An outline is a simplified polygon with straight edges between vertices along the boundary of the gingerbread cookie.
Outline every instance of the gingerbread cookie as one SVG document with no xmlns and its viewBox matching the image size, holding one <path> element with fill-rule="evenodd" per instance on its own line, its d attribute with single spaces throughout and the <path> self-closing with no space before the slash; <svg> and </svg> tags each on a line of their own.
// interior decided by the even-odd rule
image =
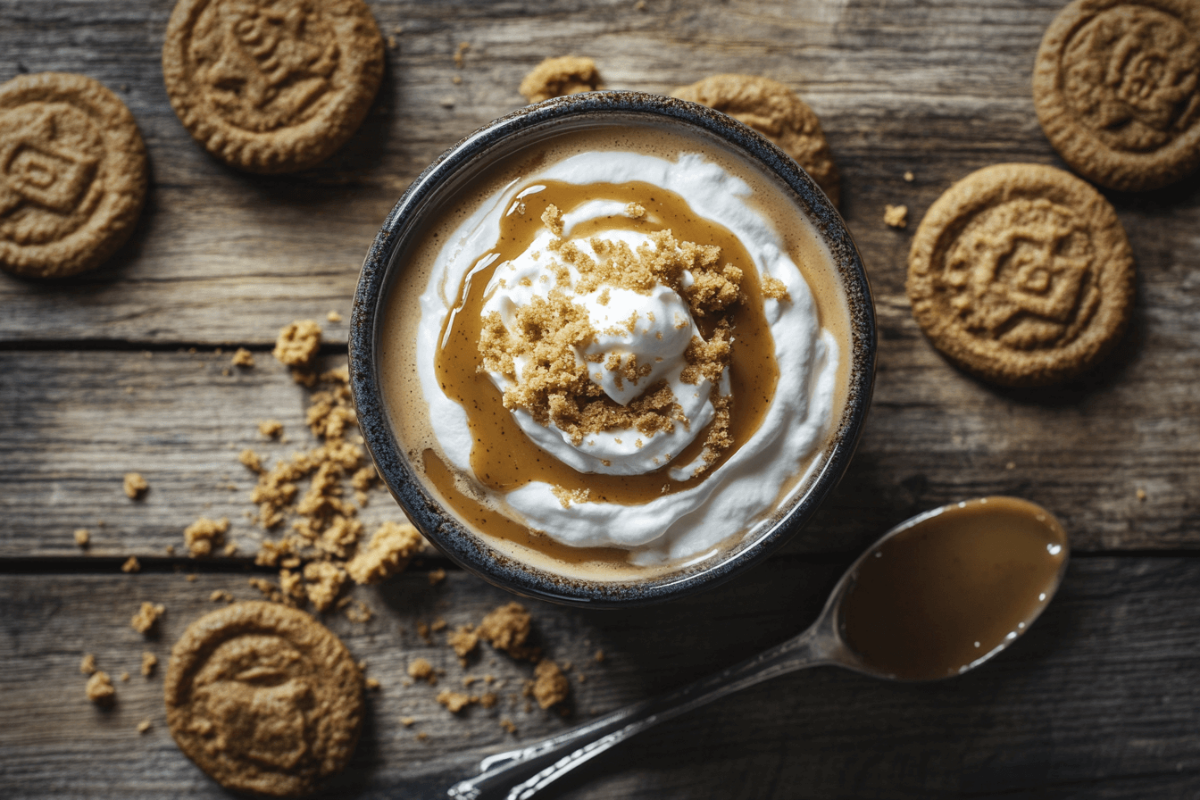
<svg viewBox="0 0 1200 800">
<path fill-rule="evenodd" d="M 551 98 L 592 91 L 603 88 L 598 71 L 593 60 L 585 57 L 565 56 L 544 60 L 524 78 L 518 89 L 529 103 L 537 103 Z"/>
<path fill-rule="evenodd" d="M 144 204 L 147 179 L 145 147 L 131 112 L 115 95 L 99 83 L 84 76 L 60 73 L 22 75 L 0 86 L 0 268 L 24 276 L 48 278 L 69 276 L 99 266 L 129 238 Z"/>
<path fill-rule="evenodd" d="M 1038 53 L 1033 82 L 1036 111 L 1046 136 L 1067 163 L 1085 177 L 1107 187 L 1127 191 L 1154 189 L 1178 180 L 1200 164 L 1200 5 L 1194 0 L 1075 0 L 1060 13 L 1046 31 Z"/>
<path fill-rule="evenodd" d="M 763 77 L 731 74 L 719 74 L 675 90 L 671 96 L 705 105 L 727 114 L 760 132 L 792 157 L 814 180 L 836 206 L 840 201 L 839 175 L 816 113 L 784 84 Z"/>
<path fill-rule="evenodd" d="M 306 613 L 275 603 L 241 602 L 209 614 L 192 623 L 173 648 L 164 687 L 168 726 L 180 749 L 211 777 L 230 790 L 282 797 L 298 797 L 313 791 L 320 781 L 344 769 L 354 752 L 363 719 L 363 682 L 360 669 L 339 639 Z"/>
<path fill-rule="evenodd" d="M 936 348 L 963 368 L 996 383 L 1014 386 L 1042 386 L 1074 377 L 1096 363 L 1116 343 L 1130 316 L 1135 292 L 1133 256 L 1124 231 L 1111 205 L 1090 185 L 1061 170 L 1034 164 L 1002 164 L 982 169 L 957 182 L 932 205 L 917 230 L 909 256 L 907 290 L 915 318 Z"/>
<path fill-rule="evenodd" d="M 308 168 L 327 158 L 350 138 L 365 117 L 382 79 L 385 52 L 380 32 L 365 2 L 354 0 L 179 0 L 170 18 L 163 53 L 163 71 L 170 102 L 185 127 L 208 151 L 232 166 L 258 173 L 282 173 Z"/>
</svg>

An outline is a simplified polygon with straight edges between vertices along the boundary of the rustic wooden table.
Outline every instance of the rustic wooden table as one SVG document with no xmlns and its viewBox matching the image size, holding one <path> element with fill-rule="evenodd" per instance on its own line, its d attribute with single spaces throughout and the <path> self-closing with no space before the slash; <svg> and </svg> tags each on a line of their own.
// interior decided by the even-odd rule
<svg viewBox="0 0 1200 800">
<path fill-rule="evenodd" d="M 382 30 L 392 37 L 384 86 L 362 130 L 329 162 L 306 174 L 264 179 L 226 169 L 195 146 L 168 106 L 158 59 L 171 1 L 0 0 L 0 82 L 23 72 L 80 71 L 116 90 L 134 112 L 150 150 L 153 188 L 135 238 L 101 271 L 57 284 L 0 278 L 0 789 L 2 797 L 142 798 L 227 796 L 178 752 L 165 727 L 160 678 L 137 675 L 143 648 L 161 656 L 218 588 L 251 599 L 249 558 L 216 558 L 201 565 L 164 554 L 197 515 L 230 516 L 243 553 L 254 552 L 257 533 L 244 520 L 252 477 L 235 462 L 238 449 L 258 443 L 256 419 L 281 418 L 300 447 L 305 394 L 267 354 L 277 330 L 292 319 L 348 313 L 361 259 L 386 212 L 421 169 L 462 135 L 520 105 L 519 79 L 545 55 L 593 55 L 609 87 L 663 92 L 715 72 L 761 73 L 790 84 L 819 112 L 843 177 L 843 212 L 870 272 L 881 328 L 877 390 L 864 438 L 847 476 L 814 523 L 775 557 L 729 586 L 662 607 L 616 614 L 529 603 L 550 654 L 573 663 L 574 717 L 565 720 L 510 700 L 451 719 L 426 687 L 402 686 L 404 664 L 419 654 L 456 677 L 463 672 L 443 644 L 428 645 L 413 633 L 419 621 L 472 622 L 507 595 L 451 567 L 445 583 L 429 585 L 435 558 L 380 587 L 354 591 L 375 613 L 367 624 L 332 615 L 328 622 L 383 685 L 370 699 L 366 731 L 353 763 L 328 797 L 433 797 L 484 757 L 720 668 L 804 628 L 845 566 L 876 534 L 912 513 L 952 500 L 998 492 L 1026 497 L 1055 511 L 1069 530 L 1075 553 L 1060 595 L 1028 636 L 987 666 L 961 679 L 932 685 L 889 685 L 828 668 L 777 679 L 668 724 L 583 769 L 560 794 L 569 798 L 1020 797 L 1194 797 L 1200 794 L 1200 182 L 1142 195 L 1110 194 L 1139 261 L 1134 327 L 1100 374 L 1057 391 L 1001 392 L 956 372 L 927 345 L 912 319 L 902 287 L 911 229 L 940 192 L 973 169 L 1004 160 L 1062 164 L 1039 130 L 1030 94 L 1031 69 L 1040 37 L 1062 0 L 645 0 L 596 0 L 407 2 L 369 0 Z M 109 712 L 87 702 L 77 664 L 90 651 L 111 674 L 134 673 Z M 142 599 L 167 605 L 160 637 L 145 641 L 127 622 Z M 494 673 L 515 686 L 529 669 L 488 655 L 470 671 Z M 122 474 L 138 469 L 153 487 L 136 505 L 121 493 Z M 225 374 L 231 345 L 258 353 L 257 368 Z M 884 203 L 909 205 L 908 232 L 882 225 Z M 345 323 L 325 325 L 329 360 L 344 358 Z M 369 523 L 401 514 L 381 492 L 364 514 Z M 83 555 L 71 532 L 90 527 L 93 546 Z M 118 566 L 135 553 L 143 571 L 124 575 Z M 461 70 L 452 59 L 461 41 L 471 43 Z M 517 723 L 515 739 L 496 724 L 502 715 Z"/>
</svg>

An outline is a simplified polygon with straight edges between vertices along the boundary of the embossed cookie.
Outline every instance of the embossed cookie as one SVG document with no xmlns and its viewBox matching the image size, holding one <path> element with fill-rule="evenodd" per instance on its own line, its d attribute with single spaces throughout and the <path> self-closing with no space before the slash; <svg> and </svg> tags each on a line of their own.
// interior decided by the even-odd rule
<svg viewBox="0 0 1200 800">
<path fill-rule="evenodd" d="M 907 290 L 915 318 L 933 344 L 960 367 L 997 383 L 1014 386 L 1046 385 L 1074 377 L 1096 363 L 1118 341 L 1131 313 L 1135 291 L 1133 258 L 1126 235 L 1111 205 L 1092 186 L 1061 170 L 1036 164 L 1001 164 L 982 169 L 957 182 L 932 205 L 917 230 L 909 256 Z"/>
<path fill-rule="evenodd" d="M 168 726 L 180 749 L 211 777 L 230 790 L 282 797 L 299 797 L 312 791 L 324 779 L 344 769 L 357 743 L 363 717 L 362 679 L 360 670 L 340 640 L 306 613 L 275 603 L 242 602 L 217 610 L 192 623 L 173 648 L 164 687 Z"/>
<path fill-rule="evenodd" d="M 836 206 L 840 199 L 839 175 L 816 113 L 784 84 L 763 77 L 731 74 L 719 74 L 675 90 L 671 95 L 677 98 L 706 105 L 731 116 L 760 132 L 792 157 L 816 182 Z"/>
<path fill-rule="evenodd" d="M 380 31 L 363 0 L 179 0 L 170 18 L 163 53 L 163 73 L 171 105 L 186 128 L 208 151 L 232 166 L 258 173 L 280 173 L 308 168 L 327 158 L 350 138 L 365 117 L 382 78 L 385 54 Z"/>
<path fill-rule="evenodd" d="M 1033 82 L 1036 111 L 1046 136 L 1067 163 L 1080 174 L 1104 186 L 1125 191 L 1154 189 L 1178 180 L 1200 164 L 1200 4 L 1193 0 L 1074 0 L 1058 16 L 1046 31 L 1038 53 Z"/>
<path fill-rule="evenodd" d="M 115 95 L 99 83 L 84 76 L 60 73 L 22 75 L 0 86 L 0 268 L 19 275 L 48 278 L 68 276 L 94 268 L 111 256 L 130 236 L 143 206 L 147 183 L 145 147 L 131 112 Z"/>
</svg>

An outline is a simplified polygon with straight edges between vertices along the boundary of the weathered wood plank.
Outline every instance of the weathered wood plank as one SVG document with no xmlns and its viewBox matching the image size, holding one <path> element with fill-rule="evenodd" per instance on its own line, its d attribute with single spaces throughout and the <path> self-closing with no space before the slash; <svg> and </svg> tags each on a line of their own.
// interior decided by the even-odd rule
<svg viewBox="0 0 1200 800">
<path fill-rule="evenodd" d="M 992 391 L 951 369 L 924 347 L 909 352 L 884 339 L 875 401 L 860 448 L 844 481 L 811 526 L 786 551 L 854 553 L 887 528 L 914 513 L 947 502 L 993 493 L 1015 494 L 1039 502 L 1059 514 L 1080 550 L 1200 546 L 1200 451 L 1200 402 L 1192 388 L 1200 371 L 1200 351 L 1163 351 L 1157 371 L 1118 361 L 1117 372 L 1090 385 L 1038 397 Z M 8 413 L 0 416 L 0 482 L 7 490 L 0 494 L 0 557 L 77 555 L 71 532 L 81 526 L 92 530 L 94 556 L 162 555 L 167 545 L 181 546 L 183 528 L 198 516 L 229 517 L 235 525 L 230 537 L 252 553 L 261 534 L 243 518 L 256 477 L 236 461 L 241 448 L 252 447 L 272 461 L 314 444 L 302 422 L 307 394 L 268 353 L 258 352 L 257 367 L 225 374 L 229 353 L 127 352 L 9 352 L 0 352 L 0 396 Z M 370 525 L 401 515 L 384 491 L 376 491 L 361 517 Z M 131 501 L 122 493 L 122 475 L 140 471 L 152 485 L 144 500 Z M 288 443 L 271 443 L 257 433 L 256 422 L 267 417 L 284 422 Z"/>
<path fill-rule="evenodd" d="M 1104 557 L 1075 559 L 1059 596 L 1023 641 L 974 674 L 939 684 L 897 686 L 829 669 L 780 678 L 666 725 L 587 767 L 562 796 L 577 798 L 1032 796 L 1125 798 L 1194 796 L 1200 785 L 1196 716 L 1200 711 L 1199 624 L 1193 610 L 1200 601 L 1200 560 L 1193 558 Z M 383 687 L 370 695 L 369 723 L 354 762 L 329 797 L 432 797 L 486 754 L 552 733 L 588 716 L 651 695 L 728 664 L 797 631 L 815 615 L 842 565 L 774 561 L 731 585 L 679 603 L 631 612 L 591 612 L 531 603 L 539 630 L 556 658 L 571 660 L 588 681 L 572 683 L 576 713 L 570 721 L 523 707 L 506 696 L 530 670 L 488 652 L 468 673 L 491 672 L 507 681 L 502 706 L 490 712 L 475 707 L 456 720 L 434 703 L 430 687 L 401 685 L 407 660 L 421 655 L 447 671 L 441 685 L 457 683 L 463 672 L 440 638 L 429 647 L 413 634 L 415 623 L 441 616 L 452 624 L 472 621 L 509 596 L 457 570 L 435 588 L 417 571 L 355 594 L 377 612 L 365 625 L 334 616 L 329 623 Z M 8 575 L 0 583 L 0 707 L 7 723 L 0 729 L 0 783 L 7 798 L 55 796 L 88 798 L 223 797 L 175 748 L 164 726 L 160 673 L 147 681 L 136 673 L 144 648 L 163 657 L 188 622 L 214 606 L 206 599 L 213 588 L 252 598 L 244 576 L 205 574 L 191 584 L 178 575 L 144 573 L 136 576 Z M 85 700 L 78 659 L 90 651 L 109 674 L 134 673 L 129 684 L 117 682 L 118 704 L 106 713 Z M 128 618 L 143 599 L 167 605 L 160 638 L 146 640 L 128 627 Z M 502 734 L 495 720 L 509 715 L 521 729 L 517 740 Z M 155 726 L 142 737 L 133 728 L 145 717 Z M 608 655 L 602 666 L 589 659 L 598 646 Z M 397 722 L 410 714 L 420 721 L 410 730 Z"/>
<path fill-rule="evenodd" d="M 304 175 L 273 178 L 247 176 L 221 166 L 193 144 L 168 107 L 157 60 L 171 0 L 130 8 L 108 3 L 4 0 L 0 4 L 0 81 L 26 70 L 84 71 L 120 91 L 138 118 L 152 155 L 153 185 L 144 222 L 131 244 L 101 272 L 49 287 L 0 275 L 0 341 L 111 340 L 169 343 L 268 343 L 273 332 L 294 318 L 347 309 L 363 255 L 387 211 L 419 171 L 459 137 L 523 103 L 515 88 L 526 71 L 546 55 L 574 52 L 596 56 L 609 86 L 663 92 L 716 71 L 764 73 L 793 85 L 819 111 L 844 178 L 843 211 L 858 241 L 883 306 L 903 306 L 903 264 L 909 236 L 883 228 L 883 204 L 906 202 L 914 220 L 954 180 L 981 166 L 1006 159 L 1060 163 L 1037 127 L 1030 92 L 1031 66 L 1043 29 L 1061 4 L 1058 0 L 1015 0 L 998 4 L 895 2 L 652 2 L 640 13 L 628 2 L 572 0 L 532 12 L 521 3 L 371 3 L 383 31 L 397 38 L 382 93 L 362 131 L 331 161 Z M 1179 320 L 1196 314 L 1196 290 L 1185 269 L 1200 260 L 1200 194 L 1194 186 L 1137 198 L 1117 197 L 1123 221 L 1132 230 L 1146 288 L 1142 301 L 1149 333 L 1195 348 L 1196 328 Z M 452 58 L 459 41 L 471 42 L 463 71 L 455 70 Z M 344 341 L 345 327 L 330 330 L 332 341 Z M 914 184 L 902 182 L 906 169 L 918 175 Z"/>
</svg>

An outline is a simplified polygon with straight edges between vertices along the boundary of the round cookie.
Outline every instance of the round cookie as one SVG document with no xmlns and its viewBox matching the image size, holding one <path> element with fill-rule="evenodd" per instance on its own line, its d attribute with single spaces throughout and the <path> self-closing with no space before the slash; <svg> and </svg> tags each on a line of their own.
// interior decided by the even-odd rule
<svg viewBox="0 0 1200 800">
<path fill-rule="evenodd" d="M 761 133 L 791 156 L 814 180 L 836 206 L 840 199 L 839 175 L 816 113 L 784 84 L 764 77 L 733 74 L 719 74 L 675 90 L 673 97 L 705 105 L 727 114 Z"/>
<path fill-rule="evenodd" d="M 384 67 L 384 48 L 380 32 L 365 2 L 356 0 L 179 0 L 170 18 L 163 50 L 163 73 L 171 105 L 184 126 L 209 152 L 232 166 L 256 173 L 282 173 L 308 168 L 327 158 L 351 137 L 365 117 L 381 81 Z"/>
<path fill-rule="evenodd" d="M 915 318 L 934 346 L 959 366 L 986 379 L 1008 386 L 1040 386 L 1066 380 L 1083 372 L 1105 355 L 1120 337 L 1131 313 L 1135 291 L 1133 257 L 1126 235 L 1111 205 L 1092 186 L 1062 170 L 1035 164 L 1001 164 L 978 170 L 952 186 L 929 208 L 916 233 L 909 256 L 907 290 Z"/>
<path fill-rule="evenodd" d="M 1079 173 L 1101 185 L 1126 192 L 1158 188 L 1178 180 L 1200 164 L 1200 4 L 1193 0 L 1076 0 L 1061 11 L 1045 33 L 1037 57 L 1033 81 L 1034 107 L 1046 136 L 1065 161 Z"/>
<path fill-rule="evenodd" d="M 320 781 L 344 769 L 354 752 L 363 720 L 362 674 L 342 641 L 306 613 L 276 603 L 242 602 L 212 612 L 193 622 L 173 648 L 164 687 L 168 727 L 181 750 L 211 777 L 230 790 L 282 797 L 298 797 L 313 791 Z"/>
<path fill-rule="evenodd" d="M 147 181 L 147 159 L 144 145 L 132 113 L 114 94 L 96 81 L 80 75 L 58 73 L 24 74 L 0 86 L 0 268 L 22 276 L 49 278 L 70 276 L 99 266 L 129 238 L 143 207 Z"/>
</svg>

